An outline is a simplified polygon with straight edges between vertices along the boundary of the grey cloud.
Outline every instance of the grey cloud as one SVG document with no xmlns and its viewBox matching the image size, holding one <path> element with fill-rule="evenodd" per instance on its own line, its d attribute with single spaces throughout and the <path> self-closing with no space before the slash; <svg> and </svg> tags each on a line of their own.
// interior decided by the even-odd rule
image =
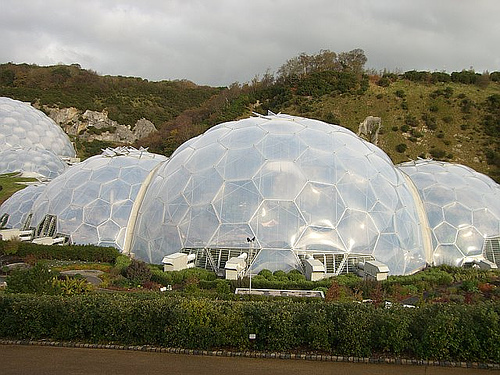
<svg viewBox="0 0 500 375">
<path fill-rule="evenodd" d="M 496 39 L 500 32 L 500 2 L 493 0 L 480 0 L 473 2 L 462 0 L 377 0 L 342 1 L 320 0 L 305 1 L 287 0 L 169 0 L 122 1 L 108 0 L 71 1 L 63 0 L 30 1 L 26 0 L 3 0 L 0 22 L 0 62 L 24 62 L 42 65 L 60 63 L 80 63 L 83 67 L 95 70 L 102 74 L 138 76 L 152 80 L 171 79 L 189 79 L 200 84 L 227 85 L 235 81 L 245 82 L 269 69 L 273 72 L 288 59 L 302 52 L 315 53 L 324 48 L 339 52 L 362 47 L 368 58 L 367 68 L 391 69 L 462 70 L 472 66 L 477 70 L 500 70 L 499 49 Z"/>
</svg>

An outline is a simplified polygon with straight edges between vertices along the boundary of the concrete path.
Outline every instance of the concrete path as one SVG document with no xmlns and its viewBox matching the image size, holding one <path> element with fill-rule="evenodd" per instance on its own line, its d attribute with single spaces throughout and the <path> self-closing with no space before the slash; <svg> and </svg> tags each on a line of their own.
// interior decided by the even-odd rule
<svg viewBox="0 0 500 375">
<path fill-rule="evenodd" d="M 102 281 L 99 277 L 99 276 L 105 272 L 98 270 L 67 270 L 69 271 L 64 271 L 60 272 L 61 275 L 65 275 L 72 276 L 78 274 L 85 278 L 88 282 L 96 286 L 103 282 Z"/>
<path fill-rule="evenodd" d="M 163 374 L 179 374 L 186 375 L 215 374 L 262 375 L 266 374 L 281 375 L 296 375 L 305 374 L 324 375 L 328 374 L 343 375 L 391 375 L 395 374 L 414 375 L 462 375 L 485 374 L 500 374 L 500 371 L 430 366 L 373 364 L 328 362 L 294 360 L 222 357 L 118 350 L 16 345 L 0 345 L 0 374 L 5 375 L 18 374 L 58 375 L 125 374 L 146 374 L 150 375 Z"/>
</svg>

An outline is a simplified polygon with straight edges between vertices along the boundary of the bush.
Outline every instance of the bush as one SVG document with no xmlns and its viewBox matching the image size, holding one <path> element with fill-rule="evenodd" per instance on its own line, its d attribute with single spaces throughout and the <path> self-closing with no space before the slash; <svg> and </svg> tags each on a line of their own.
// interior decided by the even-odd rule
<svg viewBox="0 0 500 375">
<path fill-rule="evenodd" d="M 314 300 L 225 301 L 154 294 L 107 294 L 76 295 L 68 297 L 0 294 L 0 338 L 69 341 L 175 347 L 193 349 L 224 349 L 241 351 L 249 349 L 271 351 L 321 351 L 335 355 L 366 357 L 383 353 L 390 356 L 402 356 L 430 360 L 500 362 L 500 303 L 482 303 L 475 305 L 442 304 L 425 306 L 415 309 L 399 307 L 377 308 L 373 305 L 352 303 L 332 303 Z M 256 339 L 251 342 L 248 337 L 250 333 L 256 334 Z"/>
<path fill-rule="evenodd" d="M 125 270 L 124 276 L 128 279 L 135 285 L 140 285 L 151 280 L 152 273 L 150 268 L 145 262 L 139 261 L 132 259 L 130 264 Z"/>
<path fill-rule="evenodd" d="M 404 153 L 407 149 L 407 145 L 403 143 L 396 145 L 396 151 L 400 153 Z"/>
<path fill-rule="evenodd" d="M 21 268 L 13 270 L 11 274 L 6 278 L 7 286 L 6 291 L 10 293 L 25 293 L 48 294 L 53 294 L 52 279 L 58 275 L 57 273 L 53 273 L 44 263 L 38 262 L 32 268 L 22 269 Z"/>
<path fill-rule="evenodd" d="M 446 153 L 446 151 L 439 149 L 431 149 L 430 152 L 431 156 L 436 159 L 441 159 L 445 157 Z"/>
<path fill-rule="evenodd" d="M 101 247 L 93 245 L 71 245 L 67 246 L 53 245 L 40 245 L 27 242 L 11 241 L 0 241 L 0 255 L 9 253 L 21 257 L 25 257 L 29 256 L 38 259 L 73 260 L 114 263 L 116 259 L 120 254 L 118 249 L 111 247 Z"/>
</svg>

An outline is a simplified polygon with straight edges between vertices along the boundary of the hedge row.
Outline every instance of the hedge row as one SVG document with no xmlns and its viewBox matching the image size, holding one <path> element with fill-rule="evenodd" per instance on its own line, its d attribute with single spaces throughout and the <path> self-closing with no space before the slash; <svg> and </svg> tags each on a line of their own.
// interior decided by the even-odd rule
<svg viewBox="0 0 500 375">
<path fill-rule="evenodd" d="M 347 356 L 408 356 L 425 359 L 468 361 L 500 362 L 500 304 L 456 305 L 430 305 L 415 309 L 399 307 L 383 309 L 370 305 L 326 303 L 322 301 L 306 302 L 284 300 L 268 301 L 218 301 L 206 299 L 146 294 L 97 294 L 67 297 L 0 294 L 0 337 L 12 339 L 48 339 L 60 341 L 79 341 L 97 343 L 112 343 L 128 345 L 149 345 L 198 349 L 211 349 L 222 348 L 238 350 L 293 351 L 297 350 L 318 351 Z M 249 340 L 249 333 L 255 333 L 257 338 L 253 341 Z"/>
<path fill-rule="evenodd" d="M 110 247 L 102 247 L 91 245 L 71 245 L 67 246 L 53 245 L 40 245 L 27 242 L 13 241 L 0 241 L 0 255 L 15 255 L 21 257 L 33 257 L 37 259 L 75 260 L 95 262 L 101 262 L 114 263 L 120 253 L 116 248 Z"/>
</svg>

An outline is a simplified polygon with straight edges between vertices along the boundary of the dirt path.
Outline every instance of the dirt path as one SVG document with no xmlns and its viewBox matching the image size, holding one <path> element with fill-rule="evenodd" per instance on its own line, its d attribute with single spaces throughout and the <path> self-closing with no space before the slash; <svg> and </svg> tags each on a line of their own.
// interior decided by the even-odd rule
<svg viewBox="0 0 500 375">
<path fill-rule="evenodd" d="M 145 374 L 149 375 L 162 374 L 180 374 L 185 375 L 198 374 L 231 374 L 246 375 L 255 374 L 262 375 L 266 374 L 281 375 L 299 374 L 316 375 L 330 374 L 341 375 L 390 375 L 394 374 L 415 375 L 447 375 L 500 374 L 500 371 L 428 366 L 396 365 L 324 362 L 315 361 L 270 359 L 238 358 L 160 353 L 120 350 L 75 348 L 40 346 L 7 345 L 0 345 L 0 371 L 2 375 L 20 374 L 55 375 L 70 374 L 75 375 L 104 374 L 108 375 L 117 374 Z"/>
</svg>

